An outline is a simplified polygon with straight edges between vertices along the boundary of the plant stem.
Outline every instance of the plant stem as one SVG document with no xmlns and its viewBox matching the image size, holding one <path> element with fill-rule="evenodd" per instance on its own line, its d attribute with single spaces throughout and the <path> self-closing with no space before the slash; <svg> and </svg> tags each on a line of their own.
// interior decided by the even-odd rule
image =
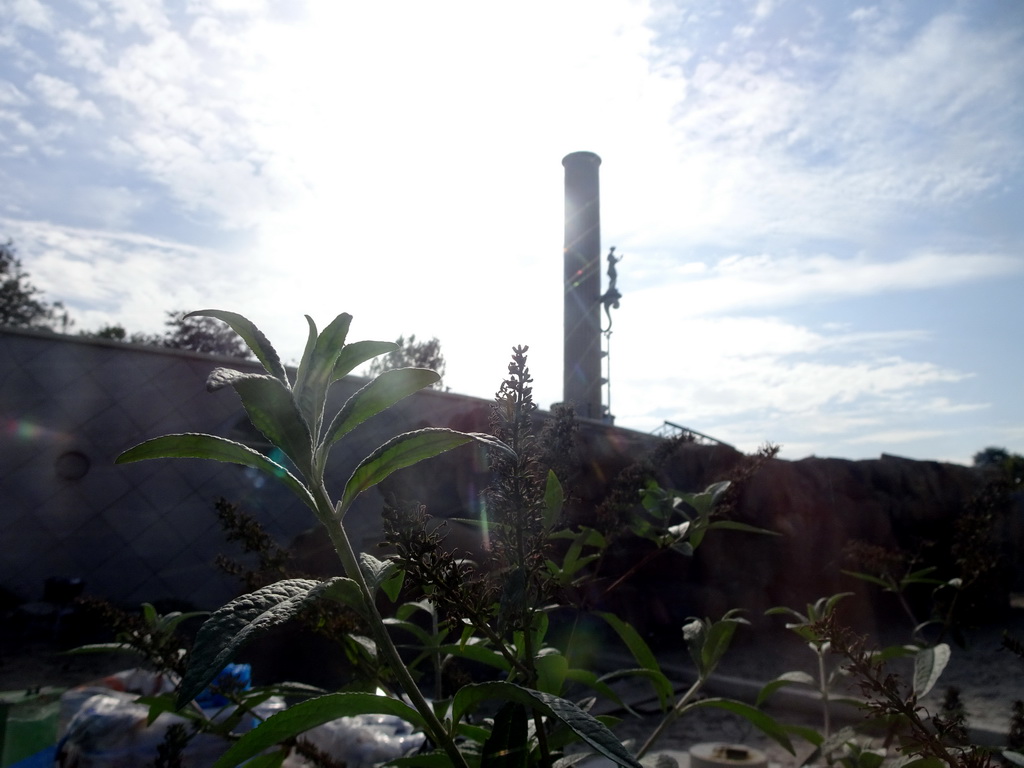
<svg viewBox="0 0 1024 768">
<path fill-rule="evenodd" d="M 662 720 L 657 727 L 647 739 L 635 756 L 639 761 L 650 749 L 670 723 L 680 715 L 683 709 L 693 698 L 705 682 L 705 678 L 699 677 L 680 699 L 673 708 Z"/>
<path fill-rule="evenodd" d="M 825 666 L 825 650 L 823 646 L 819 645 L 815 648 L 818 658 L 819 690 L 821 696 L 823 715 L 823 734 L 826 740 L 830 737 L 830 720 L 829 689 Z"/>
<path fill-rule="evenodd" d="M 401 687 L 425 722 L 428 736 L 438 745 L 442 747 L 456 766 L 463 768 L 470 768 L 454 741 L 416 684 L 392 640 L 376 606 L 375 600 L 364 577 L 355 552 L 341 522 L 336 515 L 322 481 L 314 490 L 314 496 L 317 506 L 318 516 L 326 528 L 347 576 L 357 584 L 365 605 L 366 615 L 379 650 L 383 655 L 388 666 L 395 675 Z"/>
</svg>

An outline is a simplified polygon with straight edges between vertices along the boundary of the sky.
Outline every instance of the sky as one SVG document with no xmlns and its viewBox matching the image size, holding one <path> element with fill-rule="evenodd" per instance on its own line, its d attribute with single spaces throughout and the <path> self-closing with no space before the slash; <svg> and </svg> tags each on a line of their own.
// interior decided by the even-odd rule
<svg viewBox="0 0 1024 768">
<path fill-rule="evenodd" d="M 350 339 L 440 338 L 450 390 L 490 399 L 504 376 L 512 346 L 529 345 L 536 400 L 544 408 L 562 399 L 564 155 L 580 150 L 600 155 L 602 248 L 617 247 L 620 302 L 609 341 L 610 405 L 618 425 L 647 432 L 669 420 L 750 452 L 766 442 L 782 445 L 782 458 L 899 456 L 966 463 L 986 445 L 1024 453 L 1024 353 L 1024 4 L 1016 0 L 920 0 L 873 4 L 787 1 L 583 0 L 338 2 L 334 0 L 0 0 L 0 239 L 12 239 L 33 283 L 68 308 L 77 332 L 119 323 L 132 332 L 160 332 L 167 310 L 217 308 L 244 313 L 260 326 L 289 363 L 300 357 L 309 313 L 321 328 L 342 311 L 354 315 Z"/>
</svg>

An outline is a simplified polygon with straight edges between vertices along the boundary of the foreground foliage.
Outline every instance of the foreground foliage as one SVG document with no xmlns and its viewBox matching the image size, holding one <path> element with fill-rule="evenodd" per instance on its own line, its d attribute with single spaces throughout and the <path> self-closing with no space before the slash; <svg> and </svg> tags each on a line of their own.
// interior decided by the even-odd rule
<svg viewBox="0 0 1024 768">
<path fill-rule="evenodd" d="M 647 557 L 691 557 L 710 531 L 768 532 L 723 517 L 737 486 L 719 482 L 701 493 L 683 495 L 641 476 L 610 505 L 596 527 L 566 518 L 566 492 L 555 469 L 571 476 L 572 416 L 560 412 L 547 444 L 534 436 L 532 386 L 525 347 L 516 347 L 493 407 L 492 435 L 431 428 L 396 435 L 365 457 L 334 496 L 327 488 L 326 470 L 331 449 L 359 425 L 420 389 L 437 384 L 438 373 L 420 368 L 391 368 L 377 374 L 333 413 L 326 412 L 330 386 L 357 367 L 398 347 L 390 342 L 346 342 L 351 316 L 342 313 L 321 333 L 310 318 L 307 347 L 292 381 L 268 339 L 247 319 L 230 311 L 204 310 L 189 317 L 223 321 L 240 337 L 265 368 L 259 375 L 217 367 L 208 377 L 208 390 L 234 389 L 254 426 L 278 449 L 269 456 L 215 435 L 188 433 L 154 438 L 123 453 L 118 462 L 165 458 L 204 458 L 261 469 L 284 484 L 314 514 L 330 538 L 344 575 L 322 580 L 288 574 L 285 555 L 225 503 L 219 509 L 233 536 L 261 554 L 262 572 L 281 576 L 268 584 L 225 560 L 222 565 L 248 579 L 250 591 L 212 613 L 199 631 L 188 658 L 174 653 L 170 636 L 185 616 L 160 617 L 151 608 L 110 647 L 148 653 L 166 668 L 184 670 L 176 697 L 148 699 L 153 715 L 175 708 L 190 719 L 192 731 L 175 730 L 163 749 L 171 756 L 200 729 L 233 742 L 216 765 L 279 766 L 292 749 L 319 766 L 333 763 L 301 738 L 305 731 L 340 717 L 371 714 L 398 716 L 426 734 L 428 748 L 392 762 L 404 766 L 566 766 L 593 752 L 623 766 L 637 767 L 675 719 L 699 707 L 717 707 L 745 718 L 792 753 L 794 734 L 816 747 L 809 759 L 876 768 L 885 756 L 831 725 L 828 707 L 839 668 L 828 671 L 825 657 L 838 651 L 863 689 L 871 720 L 907 729 L 900 766 L 985 766 L 990 753 L 945 743 L 946 733 L 922 717 L 916 700 L 935 684 L 949 655 L 948 646 L 909 646 L 872 654 L 834 622 L 841 594 L 809 605 L 805 613 L 779 607 L 815 654 L 819 674 L 789 673 L 768 684 L 755 704 L 703 696 L 705 687 L 745 619 L 734 610 L 717 619 L 690 618 L 679 639 L 693 660 L 697 678 L 682 685 L 670 679 L 637 631 L 613 612 L 591 612 L 629 654 L 629 666 L 601 674 L 578 662 L 552 625 L 589 609 L 584 598 L 614 537 L 632 536 L 648 542 Z M 442 530 L 419 503 L 391 502 L 384 513 L 384 535 L 394 554 L 383 560 L 353 549 L 345 524 L 356 498 L 398 470 L 470 443 L 487 448 L 493 481 L 485 496 L 487 513 L 480 522 L 488 542 L 486 562 L 473 562 L 447 549 Z M 269 630 L 298 617 L 341 634 L 344 652 L 361 670 L 346 689 L 330 693 L 291 685 L 226 692 L 233 708 L 230 716 L 207 718 L 192 706 L 247 644 Z M 634 754 L 611 733 L 616 719 L 588 713 L 597 698 L 629 711 L 613 684 L 628 675 L 646 681 L 665 714 Z M 781 725 L 758 708 L 776 689 L 793 684 L 810 685 L 824 702 L 821 732 Z M 299 701 L 240 737 L 232 728 L 277 692 Z M 904 691 L 882 667 L 888 657 L 915 655 L 914 686 Z M 900 581 L 854 572 L 850 574 L 895 592 L 929 580 L 931 574 L 913 570 Z M 628 577 L 636 567 L 601 582 L 606 595 Z M 451 674 L 460 663 L 489 673 L 472 677 Z M 767 447 L 758 460 L 769 460 L 775 451 Z M 565 753 L 575 741 L 585 751 Z M 432 682 L 431 699 L 422 692 Z"/>
</svg>

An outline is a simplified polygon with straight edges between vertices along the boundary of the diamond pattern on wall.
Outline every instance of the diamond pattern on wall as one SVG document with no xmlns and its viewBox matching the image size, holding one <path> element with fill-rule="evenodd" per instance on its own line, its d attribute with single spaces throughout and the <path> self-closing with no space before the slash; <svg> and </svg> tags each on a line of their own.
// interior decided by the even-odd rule
<svg viewBox="0 0 1024 768">
<path fill-rule="evenodd" d="M 242 590 L 211 565 L 219 551 L 236 557 L 238 549 L 223 540 L 214 509 L 215 500 L 222 496 L 259 521 L 284 546 L 316 523 L 312 513 L 279 482 L 239 466 L 192 460 L 147 461 L 115 466 L 114 459 L 132 445 L 166 433 L 201 431 L 247 441 L 252 437 L 238 399 L 232 391 L 207 393 L 204 382 L 212 369 L 223 365 L 261 372 L 257 364 L 85 338 L 6 329 L 0 331 L 0 511 L 3 523 L 3 545 L 0 549 L 0 583 L 25 600 L 39 600 L 46 577 L 77 576 L 86 580 L 86 593 L 128 605 L 174 597 L 210 609 Z M 329 484 L 336 492 L 357 460 L 400 429 L 412 429 L 423 421 L 385 414 L 353 432 L 350 447 L 340 443 L 330 462 Z M 400 414 L 430 413 L 434 424 L 444 425 L 454 410 L 478 409 L 482 401 L 430 392 L 428 408 L 414 405 L 419 394 L 405 401 Z M 373 512 L 353 521 L 353 538 L 370 546 L 379 532 L 379 497 L 368 495 L 366 502 Z M 332 399 L 337 407 L 363 382 L 347 379 L 335 384 Z M 60 462 L 71 451 L 75 460 Z"/>
</svg>

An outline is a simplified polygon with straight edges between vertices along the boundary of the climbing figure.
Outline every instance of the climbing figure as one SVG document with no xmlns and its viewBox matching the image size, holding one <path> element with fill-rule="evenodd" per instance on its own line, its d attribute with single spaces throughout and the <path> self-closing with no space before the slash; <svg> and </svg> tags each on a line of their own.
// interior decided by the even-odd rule
<svg viewBox="0 0 1024 768">
<path fill-rule="evenodd" d="M 608 320 L 608 327 L 603 329 L 603 333 L 607 334 L 611 332 L 612 320 L 610 312 L 612 308 L 618 309 L 620 306 L 621 293 L 617 290 L 617 270 L 616 266 L 624 257 L 615 255 L 615 247 L 611 246 L 607 258 L 608 263 L 607 272 L 609 280 L 608 288 L 604 294 L 599 298 L 602 303 Z"/>
<path fill-rule="evenodd" d="M 616 265 L 624 258 L 623 256 L 616 257 L 615 252 L 616 248 L 612 246 L 609 251 L 607 258 L 608 264 L 607 273 L 609 280 L 609 286 L 608 293 L 616 291 L 617 273 Z"/>
</svg>

